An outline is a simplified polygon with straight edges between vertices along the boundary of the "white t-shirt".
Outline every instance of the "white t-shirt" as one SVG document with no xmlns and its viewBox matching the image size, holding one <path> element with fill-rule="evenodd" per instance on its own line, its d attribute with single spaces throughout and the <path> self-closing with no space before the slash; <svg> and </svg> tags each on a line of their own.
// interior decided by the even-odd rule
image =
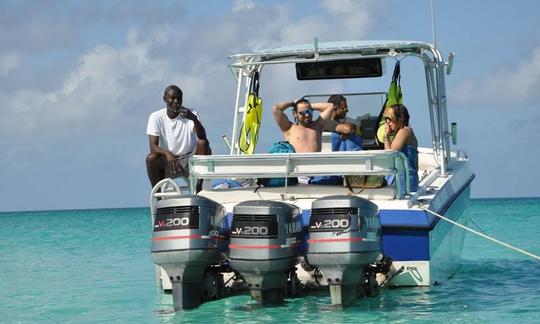
<svg viewBox="0 0 540 324">
<path fill-rule="evenodd" d="M 170 150 L 175 156 L 194 155 L 198 137 L 194 130 L 194 125 L 193 121 L 182 117 L 179 115 L 174 119 L 170 119 L 166 114 L 167 108 L 162 109 L 154 112 L 149 117 L 146 134 L 159 137 L 159 147 Z M 197 114 L 193 109 L 191 111 L 197 116 Z"/>
</svg>

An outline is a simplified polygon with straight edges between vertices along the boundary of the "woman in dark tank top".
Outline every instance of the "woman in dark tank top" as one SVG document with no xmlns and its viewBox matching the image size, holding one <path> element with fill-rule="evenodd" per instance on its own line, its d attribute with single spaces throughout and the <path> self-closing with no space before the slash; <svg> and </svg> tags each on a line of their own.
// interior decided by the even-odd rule
<svg viewBox="0 0 540 324">
<path fill-rule="evenodd" d="M 410 178 L 408 191 L 411 192 L 417 191 L 419 179 L 418 178 L 418 143 L 413 131 L 409 124 L 409 119 L 410 117 L 407 108 L 401 104 L 396 104 L 386 108 L 383 117 L 385 124 L 384 149 L 391 150 L 401 151 L 407 158 L 409 170 L 409 178 Z"/>
</svg>

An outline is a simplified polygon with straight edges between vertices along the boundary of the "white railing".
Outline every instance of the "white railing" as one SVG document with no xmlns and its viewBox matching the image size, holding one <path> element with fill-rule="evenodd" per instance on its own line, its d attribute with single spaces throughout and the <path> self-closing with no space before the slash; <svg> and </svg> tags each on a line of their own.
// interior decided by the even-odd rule
<svg viewBox="0 0 540 324">
<path fill-rule="evenodd" d="M 301 153 L 236 155 L 195 155 L 190 161 L 190 180 L 191 192 L 195 192 L 195 185 L 198 179 L 241 178 L 277 178 L 301 176 L 343 175 L 396 175 L 396 198 L 403 198 L 408 187 L 409 180 L 407 159 L 403 153 L 396 151 L 384 151 L 374 150 L 372 151 L 338 152 L 326 153 Z M 405 180 L 405 185 L 401 185 L 402 174 Z M 285 185 L 284 190 L 288 190 Z"/>
<path fill-rule="evenodd" d="M 178 197 L 182 195 L 182 188 L 174 180 L 169 178 L 165 178 L 156 184 L 153 188 L 150 194 L 150 203 L 152 227 L 154 223 L 156 205 L 158 198 L 174 198 Z"/>
</svg>

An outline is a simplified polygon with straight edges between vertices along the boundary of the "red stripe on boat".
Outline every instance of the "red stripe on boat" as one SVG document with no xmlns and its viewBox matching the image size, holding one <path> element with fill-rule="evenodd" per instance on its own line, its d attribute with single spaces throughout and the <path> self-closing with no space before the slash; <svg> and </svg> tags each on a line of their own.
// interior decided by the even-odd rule
<svg viewBox="0 0 540 324">
<path fill-rule="evenodd" d="M 308 239 L 308 243 L 319 243 L 338 242 L 346 242 L 357 241 L 361 241 L 364 239 L 360 237 L 356 237 L 358 238 L 337 238 L 319 239 Z"/>
<path fill-rule="evenodd" d="M 173 236 L 155 237 L 151 239 L 154 241 L 168 240 L 183 239 L 201 239 L 201 235 L 184 235 L 182 236 Z"/>
</svg>

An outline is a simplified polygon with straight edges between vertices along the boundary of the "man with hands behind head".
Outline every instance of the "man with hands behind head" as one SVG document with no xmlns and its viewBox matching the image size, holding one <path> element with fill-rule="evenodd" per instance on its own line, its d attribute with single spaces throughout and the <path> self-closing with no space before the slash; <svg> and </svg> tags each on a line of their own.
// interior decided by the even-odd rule
<svg viewBox="0 0 540 324">
<path fill-rule="evenodd" d="M 307 99 L 300 99 L 295 102 L 293 101 L 282 102 L 273 106 L 272 111 L 274 117 L 278 125 L 282 131 L 285 139 L 294 147 L 296 153 L 317 152 L 321 152 L 322 132 L 326 126 L 332 115 L 333 103 L 315 103 L 311 104 Z M 292 123 L 283 112 L 292 106 L 295 123 Z M 313 110 L 320 111 L 320 116 L 313 122 Z"/>
<path fill-rule="evenodd" d="M 174 85 L 169 85 L 164 92 L 163 99 L 166 104 L 166 108 L 161 109 L 152 113 L 149 118 L 147 128 L 147 133 L 149 136 L 150 152 L 147 156 L 146 160 L 148 177 L 153 188 L 161 179 L 167 178 L 188 177 L 189 173 L 188 166 L 189 158 L 195 154 L 202 155 L 210 155 L 211 151 L 204 127 L 199 120 L 195 111 L 182 106 L 183 94 L 181 89 Z M 197 192 L 201 190 L 202 186 L 202 181 L 197 182 Z"/>
<path fill-rule="evenodd" d="M 347 115 L 348 109 L 347 100 L 343 95 L 335 94 L 337 95 L 332 95 L 328 98 L 328 102 L 334 104 L 332 118 L 324 130 L 332 132 L 332 151 L 351 151 L 362 150 L 363 138 L 356 134 L 357 130 L 357 126 L 354 124 L 347 121 Z"/>
<path fill-rule="evenodd" d="M 340 134 L 344 138 L 350 135 L 356 134 L 357 128 L 355 124 L 346 121 L 347 114 L 348 110 L 347 99 L 342 95 L 335 94 L 337 95 L 332 95 L 328 98 L 328 102 L 333 104 L 334 106 L 331 120 L 326 127 L 325 131 L 335 132 Z"/>
</svg>

